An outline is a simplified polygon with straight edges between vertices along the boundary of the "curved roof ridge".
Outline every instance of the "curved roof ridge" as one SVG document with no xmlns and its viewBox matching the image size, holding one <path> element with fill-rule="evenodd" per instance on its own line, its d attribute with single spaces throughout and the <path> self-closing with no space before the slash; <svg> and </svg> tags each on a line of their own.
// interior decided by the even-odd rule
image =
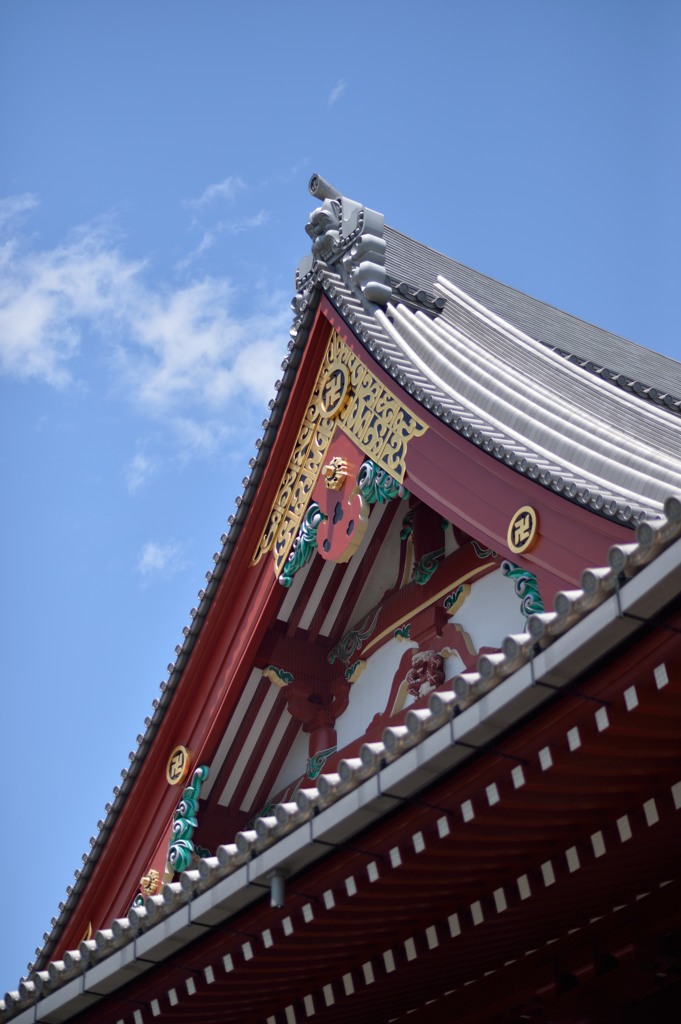
<svg viewBox="0 0 681 1024">
<path fill-rule="evenodd" d="M 559 466 L 562 471 L 589 478 L 601 488 L 617 493 L 631 501 L 651 502 L 660 507 L 665 488 L 681 486 L 681 473 L 666 475 L 670 478 L 663 484 L 644 473 L 645 459 L 638 459 L 639 467 L 631 466 L 623 470 L 617 457 L 618 445 L 603 442 L 598 450 L 588 446 L 589 432 L 573 425 L 570 431 L 559 429 L 564 422 L 547 408 L 541 418 L 536 415 L 537 407 L 531 403 L 531 389 L 527 388 L 523 407 L 512 400 L 518 394 L 504 381 L 495 377 L 489 370 L 459 352 L 456 360 L 435 352 L 427 337 L 444 328 L 423 317 L 419 319 L 406 308 L 390 306 L 393 322 L 380 311 L 377 316 L 384 324 L 421 372 L 440 388 L 445 398 L 454 398 L 465 402 L 469 410 L 515 440 L 521 439 L 550 464 Z M 485 385 L 494 380 L 494 389 Z"/>
<path fill-rule="evenodd" d="M 589 431 L 594 430 L 608 440 L 612 437 L 612 426 L 619 411 L 621 432 L 619 439 L 636 458 L 643 438 L 647 442 L 650 459 L 666 473 L 672 472 L 669 482 L 675 487 L 679 464 L 678 455 L 681 438 L 681 423 L 649 407 L 637 407 L 632 411 L 631 403 L 623 395 L 580 367 L 569 362 L 486 308 L 461 289 L 440 276 L 436 285 L 437 291 L 448 300 L 442 316 L 435 320 L 428 319 L 435 329 L 445 321 L 461 341 L 473 348 L 485 344 L 485 355 L 503 364 L 504 371 L 526 390 L 531 389 L 532 401 L 549 407 L 555 402 L 578 427 L 581 419 L 588 419 Z M 454 306 L 470 312 L 477 322 L 484 325 L 478 340 L 463 329 L 460 318 L 454 315 Z M 593 394 L 598 404 L 598 414 L 586 407 L 583 399 L 585 391 Z M 602 402 L 611 407 L 605 426 Z M 547 397 L 537 381 L 552 389 L 551 397 Z M 560 389 L 554 384 L 556 373 L 560 379 Z"/>
<path fill-rule="evenodd" d="M 432 292 L 438 273 L 454 282 L 494 311 L 549 348 L 561 350 L 576 360 L 593 364 L 593 369 L 586 367 L 587 371 L 595 373 L 615 387 L 620 386 L 630 393 L 676 413 L 681 407 L 681 388 L 681 363 L 534 297 L 455 260 L 386 224 L 383 231 L 386 242 L 386 269 L 392 278 Z M 616 380 L 620 374 L 630 378 L 630 382 Z"/>
</svg>

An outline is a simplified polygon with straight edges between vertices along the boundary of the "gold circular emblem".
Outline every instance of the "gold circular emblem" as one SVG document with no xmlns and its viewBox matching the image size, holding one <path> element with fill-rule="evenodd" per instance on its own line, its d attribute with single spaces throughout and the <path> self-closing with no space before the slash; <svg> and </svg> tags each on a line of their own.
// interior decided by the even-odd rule
<svg viewBox="0 0 681 1024">
<path fill-rule="evenodd" d="M 538 520 L 537 512 L 531 506 L 523 506 L 512 517 L 508 528 L 507 539 L 508 547 L 512 552 L 517 554 L 527 551 L 533 544 L 537 538 Z"/>
<path fill-rule="evenodd" d="M 345 368 L 341 366 L 330 371 L 327 375 L 322 388 L 320 400 L 321 409 L 325 416 L 332 418 L 338 416 L 342 409 L 350 386 L 349 374 Z"/>
<path fill-rule="evenodd" d="M 170 785 L 178 785 L 185 781 L 189 772 L 190 754 L 187 748 L 182 745 L 178 745 L 172 752 L 167 762 L 166 775 L 167 780 Z"/>
</svg>

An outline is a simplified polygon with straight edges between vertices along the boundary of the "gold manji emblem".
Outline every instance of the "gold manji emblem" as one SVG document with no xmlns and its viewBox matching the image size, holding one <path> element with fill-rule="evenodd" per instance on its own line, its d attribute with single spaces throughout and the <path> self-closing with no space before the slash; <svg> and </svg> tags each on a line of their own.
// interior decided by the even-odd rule
<svg viewBox="0 0 681 1024">
<path fill-rule="evenodd" d="M 523 506 L 513 516 L 508 527 L 507 540 L 509 549 L 514 553 L 519 554 L 528 550 L 533 544 L 537 538 L 538 518 L 537 513 L 531 506 Z"/>
<path fill-rule="evenodd" d="M 170 785 L 178 785 L 185 781 L 189 772 L 190 754 L 186 747 L 178 745 L 172 752 L 168 760 L 166 772 L 166 776 L 167 780 Z"/>
<path fill-rule="evenodd" d="M 320 403 L 322 411 L 328 418 L 334 418 L 340 413 L 350 385 L 349 375 L 345 367 L 337 367 L 328 374 L 323 384 Z"/>
</svg>

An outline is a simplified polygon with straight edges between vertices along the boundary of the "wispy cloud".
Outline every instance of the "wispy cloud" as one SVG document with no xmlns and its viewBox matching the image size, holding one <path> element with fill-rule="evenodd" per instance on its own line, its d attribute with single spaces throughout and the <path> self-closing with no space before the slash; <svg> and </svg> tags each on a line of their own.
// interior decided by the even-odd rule
<svg viewBox="0 0 681 1024">
<path fill-rule="evenodd" d="M 38 199 L 33 193 L 24 193 L 14 196 L 0 198 L 0 227 L 12 220 L 25 211 L 35 208 L 38 204 Z"/>
<path fill-rule="evenodd" d="M 237 194 L 244 190 L 246 186 L 242 179 L 237 176 L 228 176 L 220 182 L 212 184 L 207 186 L 199 197 L 188 200 L 187 205 L 192 207 L 199 208 L 204 207 L 216 200 L 229 201 L 233 200 Z"/>
<path fill-rule="evenodd" d="M 194 225 L 202 228 L 203 234 L 200 242 L 189 254 L 177 263 L 176 269 L 181 271 L 186 269 L 206 252 L 211 249 L 222 235 L 234 236 L 260 227 L 268 223 L 270 219 L 268 210 L 262 209 L 255 215 L 239 219 L 218 221 L 217 223 L 206 227 L 195 220 Z"/>
<path fill-rule="evenodd" d="M 136 569 L 144 582 L 148 582 L 157 577 L 167 578 L 182 570 L 185 564 L 182 559 L 182 545 L 172 542 L 164 544 L 149 540 L 143 547 L 137 563 Z"/>
<path fill-rule="evenodd" d="M 132 494 L 140 490 L 153 474 L 156 468 L 154 460 L 146 454 L 142 450 L 138 450 L 123 470 L 128 491 Z"/>
<path fill-rule="evenodd" d="M 226 413 L 237 399 L 241 405 L 268 400 L 276 377 L 291 316 L 284 295 L 268 295 L 253 312 L 236 312 L 238 294 L 227 279 L 207 276 L 184 285 L 150 281 L 150 269 L 145 261 L 129 259 L 102 226 L 86 226 L 56 248 L 40 250 L 28 247 L 17 232 L 5 241 L 11 247 L 0 283 L 0 372 L 21 379 L 35 379 L 57 387 L 67 387 L 75 381 L 85 351 L 110 360 L 112 388 L 140 412 L 161 422 L 175 433 L 178 441 L 192 450 L 209 451 L 224 440 Z M 147 452 L 139 451 L 125 471 L 129 489 L 140 487 L 152 469 Z M 259 213 L 250 222 L 263 222 L 267 214 Z"/>
<path fill-rule="evenodd" d="M 335 105 L 346 88 L 346 81 L 342 79 L 338 81 L 329 94 L 327 102 L 329 106 Z"/>
<path fill-rule="evenodd" d="M 68 242 L 51 250 L 25 252 L 21 247 L 21 240 L 16 237 L 4 240 L 4 271 L 0 286 L 0 371 L 21 378 L 37 378 L 59 387 L 66 385 L 72 378 L 67 365 L 77 352 L 80 344 L 83 320 L 96 321 L 105 318 L 129 319 L 143 262 L 126 260 L 116 248 L 107 244 L 99 228 L 92 227 L 75 233 Z"/>
</svg>

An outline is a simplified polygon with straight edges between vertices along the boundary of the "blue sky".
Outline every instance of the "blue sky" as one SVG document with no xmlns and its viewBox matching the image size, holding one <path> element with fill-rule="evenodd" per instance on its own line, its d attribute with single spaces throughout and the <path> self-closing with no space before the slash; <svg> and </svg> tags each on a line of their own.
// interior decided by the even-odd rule
<svg viewBox="0 0 681 1024">
<path fill-rule="evenodd" d="M 8 867 L 22 883 L 6 887 L 0 936 L 0 992 L 15 987 L 66 891 L 157 693 L 240 488 L 286 347 L 294 268 L 307 249 L 308 177 L 317 170 L 344 193 L 384 213 L 388 223 L 457 259 L 590 321 L 679 359 L 675 304 L 679 280 L 681 9 L 673 0 L 515 0 L 327 4 L 156 0 L 0 0 L 0 387 L 2 503 L 0 598 L 5 626 L 0 705 L 5 738 Z"/>
</svg>

